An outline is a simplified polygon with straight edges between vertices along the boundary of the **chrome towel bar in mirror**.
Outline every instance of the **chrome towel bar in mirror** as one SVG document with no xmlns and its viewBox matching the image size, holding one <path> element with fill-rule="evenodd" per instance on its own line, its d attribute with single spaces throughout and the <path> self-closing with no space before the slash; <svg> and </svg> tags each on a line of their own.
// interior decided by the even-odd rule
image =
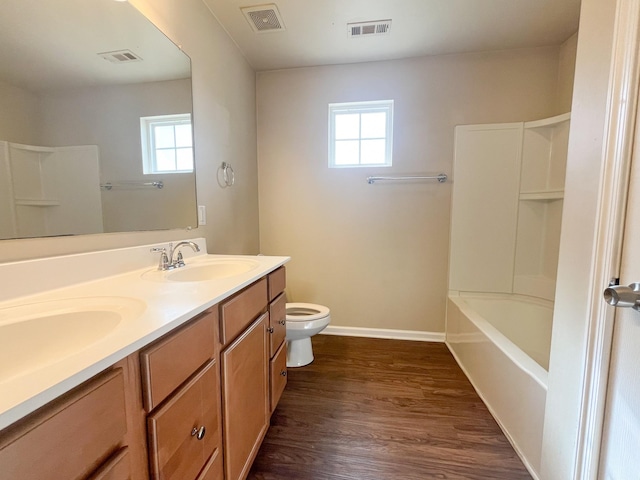
<svg viewBox="0 0 640 480">
<path fill-rule="evenodd" d="M 371 176 L 367 177 L 367 182 L 370 184 L 380 181 L 395 181 L 418 180 L 437 180 L 439 184 L 447 181 L 448 177 L 445 173 L 441 173 L 437 175 L 420 175 L 398 176 Z"/>
</svg>

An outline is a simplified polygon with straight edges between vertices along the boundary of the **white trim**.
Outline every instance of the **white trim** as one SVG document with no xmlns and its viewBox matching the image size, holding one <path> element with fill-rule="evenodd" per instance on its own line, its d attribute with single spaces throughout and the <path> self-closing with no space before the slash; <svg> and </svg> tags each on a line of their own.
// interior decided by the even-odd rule
<svg viewBox="0 0 640 480">
<path fill-rule="evenodd" d="M 578 434 L 575 479 L 584 480 L 595 480 L 598 476 L 599 461 L 602 439 L 614 316 L 614 310 L 603 301 L 602 291 L 610 279 L 619 277 L 620 262 L 630 167 L 635 130 L 638 100 L 638 83 L 640 66 L 638 40 L 639 36 L 640 6 L 636 0 L 619 0 L 616 15 L 607 125 L 603 169 L 603 183 L 601 187 L 596 249 L 591 288 L 592 301 L 590 311 L 585 377 L 580 408 L 581 412 L 581 422 Z"/>
<path fill-rule="evenodd" d="M 375 338 L 419 341 L 444 343 L 445 339 L 445 332 L 430 332 L 402 330 L 371 328 L 334 326 L 329 325 L 321 334 L 341 336 L 347 336 Z"/>
</svg>

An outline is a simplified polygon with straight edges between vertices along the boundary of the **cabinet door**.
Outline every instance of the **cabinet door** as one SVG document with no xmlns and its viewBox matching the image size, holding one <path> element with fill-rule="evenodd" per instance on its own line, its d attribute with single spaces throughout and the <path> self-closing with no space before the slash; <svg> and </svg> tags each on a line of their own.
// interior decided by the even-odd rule
<svg viewBox="0 0 640 480">
<path fill-rule="evenodd" d="M 155 412 L 148 419 L 150 460 L 152 477 L 156 479 L 194 480 L 207 461 L 220 445 L 218 386 L 218 374 L 216 361 L 211 362 Z M 201 435 L 195 433 L 204 428 Z"/>
<path fill-rule="evenodd" d="M 268 368 L 268 340 L 266 334 L 269 314 L 265 314 L 260 317 L 237 339 L 221 354 L 223 405 L 224 448 L 226 480 L 238 480 L 246 477 L 268 427 L 269 417 Z"/>
<path fill-rule="evenodd" d="M 59 401 L 35 414 L 33 418 L 25 419 L 27 426 L 24 430 L 18 426 L 18 433 L 14 436 L 11 428 L 0 436 L 0 479 L 69 480 L 83 478 L 95 470 L 114 452 L 121 446 L 127 430 L 125 407 L 123 371 L 116 369 L 87 382 Z"/>
<path fill-rule="evenodd" d="M 269 305 L 269 321 L 270 353 L 270 357 L 274 356 L 282 344 L 286 336 L 286 300 L 284 292 Z"/>
</svg>

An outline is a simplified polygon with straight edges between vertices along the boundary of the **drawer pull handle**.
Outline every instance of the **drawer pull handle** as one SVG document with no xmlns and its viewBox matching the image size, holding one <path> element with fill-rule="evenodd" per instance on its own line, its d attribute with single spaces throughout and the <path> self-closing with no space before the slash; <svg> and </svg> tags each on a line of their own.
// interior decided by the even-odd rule
<svg viewBox="0 0 640 480">
<path fill-rule="evenodd" d="M 286 320 L 280 320 L 277 322 L 281 325 L 285 326 L 286 324 Z"/>
<path fill-rule="evenodd" d="M 268 333 L 272 333 L 270 334 L 274 333 L 274 328 L 272 327 L 268 327 L 267 329 Z"/>
<path fill-rule="evenodd" d="M 205 426 L 201 426 L 200 428 L 196 427 L 194 427 L 191 433 L 191 436 L 196 436 L 197 440 L 201 440 L 205 437 L 206 430 Z"/>
<path fill-rule="evenodd" d="M 280 373 L 281 376 L 285 377 L 287 376 L 287 372 L 286 370 L 282 370 Z"/>
</svg>

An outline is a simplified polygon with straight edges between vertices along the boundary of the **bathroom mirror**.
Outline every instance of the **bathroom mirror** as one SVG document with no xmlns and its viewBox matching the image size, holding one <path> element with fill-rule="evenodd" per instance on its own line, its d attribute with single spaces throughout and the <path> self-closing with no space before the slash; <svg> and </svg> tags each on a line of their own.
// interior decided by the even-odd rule
<svg viewBox="0 0 640 480">
<path fill-rule="evenodd" d="M 197 225 L 195 182 L 193 159 L 191 68 L 189 58 L 130 3 L 111 0 L 3 0 L 0 4 L 0 239 L 182 228 Z M 157 154 L 156 164 L 148 158 L 143 166 L 143 144 L 150 158 Z"/>
</svg>

